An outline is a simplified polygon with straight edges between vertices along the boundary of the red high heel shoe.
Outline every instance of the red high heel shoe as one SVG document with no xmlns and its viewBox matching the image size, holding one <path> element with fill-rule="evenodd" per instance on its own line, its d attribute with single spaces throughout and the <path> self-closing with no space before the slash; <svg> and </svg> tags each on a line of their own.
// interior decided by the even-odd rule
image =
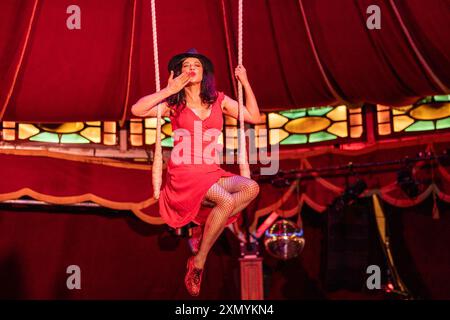
<svg viewBox="0 0 450 320">
<path fill-rule="evenodd" d="M 184 279 L 186 288 L 190 295 L 194 296 L 198 296 L 200 292 L 201 284 L 202 279 L 203 269 L 196 268 L 194 265 L 194 256 L 193 256 L 188 259 L 187 264 L 187 271 Z"/>
<path fill-rule="evenodd" d="M 188 242 L 192 253 L 195 255 L 197 254 L 200 248 L 201 241 L 203 233 L 203 229 L 201 226 L 197 226 L 192 229 L 192 233 L 191 238 L 188 239 Z"/>
</svg>

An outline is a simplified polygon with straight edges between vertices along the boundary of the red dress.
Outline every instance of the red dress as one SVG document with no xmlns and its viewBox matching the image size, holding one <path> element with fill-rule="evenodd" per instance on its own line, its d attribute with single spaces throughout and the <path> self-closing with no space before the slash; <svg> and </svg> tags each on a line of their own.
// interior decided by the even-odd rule
<svg viewBox="0 0 450 320">
<path fill-rule="evenodd" d="M 170 116 L 173 133 L 181 138 L 177 141 L 174 137 L 174 147 L 167 168 L 166 177 L 160 194 L 159 203 L 160 215 L 168 225 L 175 228 L 183 226 L 192 221 L 197 224 L 204 224 L 208 215 L 212 209 L 200 205 L 210 187 L 216 183 L 220 178 L 234 176 L 233 173 L 223 170 L 218 162 L 212 163 L 213 159 L 218 156 L 217 152 L 211 150 L 211 146 L 217 145 L 218 137 L 223 127 L 223 118 L 221 104 L 224 98 L 224 93 L 219 91 L 217 100 L 212 104 L 210 115 L 202 121 L 190 108 L 184 105 L 174 107 L 174 114 Z M 239 216 L 235 215 L 227 221 L 227 224 L 234 222 Z M 182 149 L 180 143 L 184 146 L 190 145 L 191 147 Z M 187 163 L 181 163 L 181 158 L 185 159 Z M 196 148 L 193 143 L 197 142 Z"/>
</svg>

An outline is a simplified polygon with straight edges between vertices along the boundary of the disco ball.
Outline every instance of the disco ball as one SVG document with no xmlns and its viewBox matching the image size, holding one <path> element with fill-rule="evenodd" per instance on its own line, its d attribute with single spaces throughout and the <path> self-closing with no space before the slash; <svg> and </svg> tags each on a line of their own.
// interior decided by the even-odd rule
<svg viewBox="0 0 450 320">
<path fill-rule="evenodd" d="M 302 251 L 305 244 L 305 240 L 303 237 L 303 230 L 299 228 L 296 224 L 288 220 L 280 220 L 273 224 L 265 233 L 264 245 L 269 254 L 279 259 L 287 260 L 298 256 Z"/>
</svg>

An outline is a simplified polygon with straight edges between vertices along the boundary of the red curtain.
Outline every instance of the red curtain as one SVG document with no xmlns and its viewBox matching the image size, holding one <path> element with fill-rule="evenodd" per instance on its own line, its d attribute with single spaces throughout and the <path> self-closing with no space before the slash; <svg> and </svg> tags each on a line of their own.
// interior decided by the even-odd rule
<svg viewBox="0 0 450 320">
<path fill-rule="evenodd" d="M 244 62 L 262 110 L 281 109 L 343 103 L 356 104 L 364 102 L 401 105 L 413 102 L 421 96 L 449 93 L 450 81 L 450 45 L 447 39 L 450 29 L 447 19 L 450 13 L 450 6 L 447 0 L 413 1 L 368 0 L 360 1 L 306 0 L 266 1 L 246 0 L 244 11 Z M 105 120 L 118 120 L 130 117 L 130 106 L 140 97 L 155 91 L 150 1 L 113 0 L 109 1 L 6 0 L 0 3 L 0 110 L 4 120 L 39 122 L 51 122 Z M 168 60 L 173 55 L 193 47 L 211 57 L 216 67 L 216 80 L 219 89 L 234 97 L 232 70 L 236 64 L 237 0 L 208 0 L 182 1 L 156 1 L 161 85 L 166 86 Z M 381 30 L 369 30 L 366 26 L 368 5 L 379 5 L 381 12 Z M 71 14 L 65 12 L 70 5 L 78 5 L 81 11 L 81 30 L 69 30 L 65 22 Z"/>
</svg>

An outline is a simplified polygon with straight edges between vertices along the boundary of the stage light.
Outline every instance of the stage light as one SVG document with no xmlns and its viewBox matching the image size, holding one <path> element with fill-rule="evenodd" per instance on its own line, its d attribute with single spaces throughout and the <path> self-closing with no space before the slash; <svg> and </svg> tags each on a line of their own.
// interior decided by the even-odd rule
<svg viewBox="0 0 450 320">
<path fill-rule="evenodd" d="M 358 179 L 357 178 L 356 182 L 350 185 L 344 190 L 343 194 L 335 199 L 332 205 L 336 211 L 338 211 L 342 210 L 345 206 L 350 205 L 362 194 L 367 187 L 367 185 L 364 180 Z"/>
</svg>

